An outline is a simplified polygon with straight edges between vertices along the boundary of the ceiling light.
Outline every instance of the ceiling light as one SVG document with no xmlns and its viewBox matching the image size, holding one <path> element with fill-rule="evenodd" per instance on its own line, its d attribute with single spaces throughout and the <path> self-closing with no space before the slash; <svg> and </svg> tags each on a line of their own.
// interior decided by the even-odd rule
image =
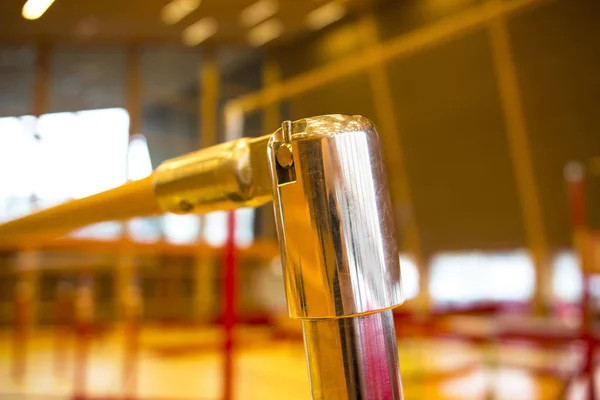
<svg viewBox="0 0 600 400">
<path fill-rule="evenodd" d="M 275 39 L 280 36 L 283 31 L 283 24 L 279 20 L 275 19 L 271 19 L 251 29 L 248 33 L 248 42 L 254 46 L 259 46 L 271 41 Z"/>
<path fill-rule="evenodd" d="M 189 26 L 183 31 L 183 40 L 186 45 L 191 46 L 195 46 L 199 44 L 215 34 L 218 29 L 218 23 L 214 18 L 206 17 Z"/>
<path fill-rule="evenodd" d="M 313 30 L 317 30 L 322 28 L 340 19 L 345 15 L 346 11 L 345 7 L 338 2 L 332 1 L 312 11 L 306 15 L 306 23 L 309 28 Z"/>
<path fill-rule="evenodd" d="M 169 25 L 175 24 L 198 8 L 202 0 L 173 0 L 163 7 L 161 14 L 162 21 L 166 24 Z"/>
<path fill-rule="evenodd" d="M 266 20 L 274 15 L 278 10 L 279 6 L 277 0 L 260 0 L 255 3 L 249 6 L 243 10 L 240 14 L 240 21 L 242 25 L 249 28 L 256 25 L 261 22 Z"/>
<path fill-rule="evenodd" d="M 26 19 L 33 20 L 38 18 L 42 16 L 46 10 L 50 7 L 55 0 L 28 0 L 25 4 L 22 9 L 22 16 Z"/>
</svg>

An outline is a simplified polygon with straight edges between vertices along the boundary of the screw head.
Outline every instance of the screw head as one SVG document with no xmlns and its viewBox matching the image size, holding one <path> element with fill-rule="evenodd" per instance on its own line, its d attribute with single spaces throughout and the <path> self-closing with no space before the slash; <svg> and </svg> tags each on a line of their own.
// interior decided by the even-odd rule
<svg viewBox="0 0 600 400">
<path fill-rule="evenodd" d="M 194 207 L 191 203 L 185 200 L 181 200 L 179 203 L 179 209 L 183 212 L 190 212 Z"/>
<path fill-rule="evenodd" d="M 285 168 L 290 168 L 293 164 L 293 155 L 291 145 L 287 143 L 284 143 L 278 148 L 276 156 L 279 165 Z"/>
</svg>

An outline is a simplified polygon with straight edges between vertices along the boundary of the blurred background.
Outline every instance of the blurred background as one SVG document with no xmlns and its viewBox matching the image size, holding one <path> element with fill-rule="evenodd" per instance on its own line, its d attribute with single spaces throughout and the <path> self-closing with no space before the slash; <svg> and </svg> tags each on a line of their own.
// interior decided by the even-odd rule
<svg viewBox="0 0 600 400">
<path fill-rule="evenodd" d="M 600 288 L 600 170 L 600 2 L 594 0 L 44 0 L 3 0 L 0 5 L 0 222 L 148 176 L 162 161 L 236 137 L 268 135 L 285 120 L 335 113 L 363 115 L 374 121 L 381 134 L 397 229 L 406 302 L 394 312 L 406 399 L 591 399 L 594 377 L 595 321 Z M 227 237 L 227 213 L 198 216 L 169 215 L 93 225 L 51 242 L 24 241 L 16 246 L 0 246 L 0 398 L 271 399 L 310 398 L 300 327 L 287 313 L 271 204 L 260 208 L 236 210 L 235 242 L 237 247 L 234 369 L 223 371 L 224 295 L 223 267 Z"/>
</svg>

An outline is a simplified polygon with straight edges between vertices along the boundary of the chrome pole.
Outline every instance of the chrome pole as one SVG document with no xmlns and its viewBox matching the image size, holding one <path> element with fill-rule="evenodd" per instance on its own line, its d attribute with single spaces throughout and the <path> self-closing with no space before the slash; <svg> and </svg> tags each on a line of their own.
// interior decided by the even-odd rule
<svg viewBox="0 0 600 400">
<path fill-rule="evenodd" d="M 377 132 L 369 119 L 357 116 L 328 115 L 284 123 L 269 141 L 270 164 L 274 190 L 274 206 L 290 317 L 302 320 L 306 353 L 313 398 L 330 400 L 355 399 L 403 399 L 395 335 L 391 309 L 403 302 L 401 287 L 398 252 L 394 234 L 389 196 Z"/>
</svg>

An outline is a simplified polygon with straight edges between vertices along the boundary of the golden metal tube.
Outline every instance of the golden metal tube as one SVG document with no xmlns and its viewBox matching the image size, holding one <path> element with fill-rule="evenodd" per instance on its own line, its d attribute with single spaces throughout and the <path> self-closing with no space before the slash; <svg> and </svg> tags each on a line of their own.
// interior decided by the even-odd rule
<svg viewBox="0 0 600 400">
<path fill-rule="evenodd" d="M 5 223 L 0 224 L 0 247 L 7 247 L 21 244 L 25 241 L 30 244 L 34 242 L 46 240 L 66 234 L 70 231 L 90 224 L 113 220 L 119 220 L 139 216 L 148 216 L 157 214 L 161 212 L 154 196 L 154 184 L 151 176 L 141 180 L 131 182 L 119 187 L 84 198 L 70 201 Z"/>
<path fill-rule="evenodd" d="M 269 202 L 272 197 L 272 185 L 270 180 L 267 153 L 267 145 L 270 135 L 252 139 L 242 138 L 204 149 L 167 161 L 160 165 L 154 173 L 155 193 L 159 204 L 164 211 L 176 213 L 204 213 L 217 210 L 228 210 L 243 207 L 254 207 Z"/>
</svg>

